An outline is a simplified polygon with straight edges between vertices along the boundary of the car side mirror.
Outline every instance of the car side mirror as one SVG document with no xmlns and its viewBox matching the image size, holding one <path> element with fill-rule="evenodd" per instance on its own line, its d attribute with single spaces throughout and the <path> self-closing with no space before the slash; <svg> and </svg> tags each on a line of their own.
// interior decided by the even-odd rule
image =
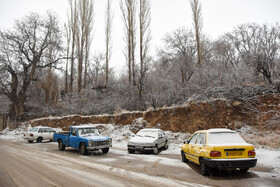
<svg viewBox="0 0 280 187">
<path fill-rule="evenodd" d="M 184 141 L 184 144 L 189 144 L 189 141 Z"/>
</svg>

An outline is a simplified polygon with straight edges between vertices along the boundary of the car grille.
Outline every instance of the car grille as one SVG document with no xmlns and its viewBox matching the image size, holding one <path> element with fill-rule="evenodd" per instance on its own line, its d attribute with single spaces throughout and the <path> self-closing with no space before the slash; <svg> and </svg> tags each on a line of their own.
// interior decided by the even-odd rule
<svg viewBox="0 0 280 187">
<path fill-rule="evenodd" d="M 95 146 L 108 145 L 109 143 L 109 141 L 107 140 L 105 141 L 94 141 L 93 140 L 92 145 Z"/>
</svg>

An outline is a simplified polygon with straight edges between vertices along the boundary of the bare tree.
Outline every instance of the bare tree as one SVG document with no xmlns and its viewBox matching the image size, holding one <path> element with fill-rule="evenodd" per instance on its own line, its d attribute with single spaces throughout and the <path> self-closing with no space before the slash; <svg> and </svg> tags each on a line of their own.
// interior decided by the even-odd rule
<svg viewBox="0 0 280 187">
<path fill-rule="evenodd" d="M 11 116 L 17 118 L 23 115 L 25 111 L 24 105 L 27 97 L 27 90 L 32 81 L 36 80 L 39 78 L 35 76 L 35 72 L 40 68 L 46 68 L 56 63 L 60 58 L 54 59 L 46 63 L 43 62 L 43 58 L 49 54 L 47 50 L 50 46 L 53 46 L 59 50 L 61 43 L 61 38 L 58 24 L 57 17 L 49 13 L 46 18 L 42 18 L 37 14 L 31 13 L 23 19 L 16 21 L 15 29 L 4 32 L 0 32 L 0 69 L 1 73 L 0 80 L 0 92 L 8 97 L 11 102 L 10 112 Z"/>
<path fill-rule="evenodd" d="M 74 74 L 74 68 L 75 52 L 76 40 L 78 19 L 77 1 L 78 0 L 69 0 L 70 10 L 70 17 L 68 17 L 68 20 L 69 26 L 71 29 L 71 44 L 72 42 L 71 51 L 71 63 L 70 80 L 70 87 L 69 89 L 71 94 L 73 92 Z"/>
<path fill-rule="evenodd" d="M 192 9 L 193 18 L 193 22 L 195 31 L 195 35 L 197 47 L 197 63 L 200 67 L 202 64 L 202 60 L 201 47 L 202 49 L 201 42 L 201 34 L 202 24 L 202 20 L 201 3 L 200 5 L 199 0 L 190 0 L 191 9 Z"/>
<path fill-rule="evenodd" d="M 66 49 L 66 56 L 67 58 L 65 68 L 65 80 L 64 89 L 64 93 L 68 93 L 69 89 L 68 91 L 69 87 L 68 89 L 68 72 L 69 56 L 70 51 L 71 37 L 71 27 L 69 21 L 68 22 L 68 26 L 66 23 L 64 26 L 66 34 L 66 42 L 67 40 L 66 46 L 67 44 Z"/>
<path fill-rule="evenodd" d="M 148 54 L 150 45 L 151 35 L 150 29 L 151 17 L 151 11 L 150 2 L 147 0 L 140 0 L 140 11 L 139 15 L 140 35 L 140 70 L 138 78 L 138 83 L 139 97 L 142 98 L 142 95 L 145 78 L 147 70 L 148 70 L 147 65 L 149 58 Z"/>
<path fill-rule="evenodd" d="M 91 33 L 93 26 L 93 1 L 89 0 L 82 0 L 78 2 L 77 24 L 76 43 L 77 47 L 76 50 L 78 61 L 78 76 L 77 80 L 78 94 L 81 90 L 82 88 L 82 84 L 83 64 L 84 66 L 84 89 L 86 86 L 87 80 L 87 68 L 89 52 L 92 39 L 91 38 Z"/>
<path fill-rule="evenodd" d="M 112 25 L 113 16 L 111 4 L 112 4 L 112 2 L 111 0 L 107 0 L 106 10 L 105 15 L 105 34 L 106 52 L 105 51 L 106 58 L 106 81 L 105 85 L 106 87 L 108 86 L 109 74 L 109 62 L 111 57 L 112 49 L 112 43 L 111 39 Z"/>
<path fill-rule="evenodd" d="M 196 50 L 196 42 L 194 38 L 195 38 L 193 32 L 184 28 L 180 28 L 171 33 L 167 34 L 163 39 L 165 44 L 164 48 L 159 50 L 159 55 L 163 56 L 163 58 L 167 61 L 171 61 L 172 63 L 172 70 L 175 72 L 170 72 L 170 73 L 175 75 L 179 81 L 176 81 L 183 85 L 187 84 L 190 79 L 193 75 L 194 71 L 194 65 Z"/>
<path fill-rule="evenodd" d="M 135 0 L 121 0 L 120 2 L 120 6 L 122 14 L 122 18 L 125 26 L 125 37 L 124 37 L 126 44 L 126 48 L 125 55 L 128 62 L 128 79 L 131 84 L 131 81 L 134 85 L 136 84 L 135 79 L 135 58 L 136 38 L 136 8 L 137 4 Z"/>
<path fill-rule="evenodd" d="M 270 27 L 266 24 L 262 26 L 255 24 L 245 24 L 237 27 L 229 36 L 236 48 L 236 49 L 240 56 L 242 60 L 256 76 L 260 73 L 267 80 L 269 84 L 272 84 L 272 78 L 275 66 L 275 62 L 276 62 L 279 56 L 279 44 L 280 40 L 279 37 L 280 30 L 278 25 Z"/>
</svg>

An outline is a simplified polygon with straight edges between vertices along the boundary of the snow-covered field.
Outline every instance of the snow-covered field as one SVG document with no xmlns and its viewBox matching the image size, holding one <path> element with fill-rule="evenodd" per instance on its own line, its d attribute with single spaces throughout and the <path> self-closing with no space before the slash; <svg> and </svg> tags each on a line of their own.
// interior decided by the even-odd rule
<svg viewBox="0 0 280 187">
<path fill-rule="evenodd" d="M 123 125 L 103 124 L 84 124 L 87 125 L 94 126 L 100 130 L 103 134 L 108 136 L 112 138 L 113 142 L 113 148 L 122 150 L 126 150 L 128 141 L 134 134 L 133 132 L 137 126 L 129 125 L 121 126 Z M 262 167 L 269 169 L 274 173 L 280 173 L 280 148 L 276 149 L 261 148 L 261 146 L 255 146 L 257 155 L 256 156 L 258 160 L 257 166 Z M 175 154 L 179 155 L 182 143 L 190 137 L 190 133 L 174 133 L 169 131 L 165 131 L 169 138 L 169 148 L 162 153 L 167 154 Z M 1 131 L 0 132 L 0 138 L 15 140 L 24 141 L 23 136 L 24 132 L 32 128 L 29 124 L 24 124 L 13 130 L 7 128 Z M 243 132 L 246 133 L 246 130 L 243 129 L 238 132 L 242 135 Z M 62 130 L 59 128 L 54 128 L 57 132 Z"/>
</svg>

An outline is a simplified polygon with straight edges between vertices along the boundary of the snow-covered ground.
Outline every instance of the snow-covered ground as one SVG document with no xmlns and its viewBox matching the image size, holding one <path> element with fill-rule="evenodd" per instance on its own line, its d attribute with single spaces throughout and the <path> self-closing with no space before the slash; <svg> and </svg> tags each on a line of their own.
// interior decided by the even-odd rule
<svg viewBox="0 0 280 187">
<path fill-rule="evenodd" d="M 112 138 L 113 142 L 113 148 L 122 150 L 126 152 L 127 144 L 128 140 L 134 135 L 133 131 L 135 131 L 135 126 L 131 125 L 127 125 L 123 126 L 124 125 L 102 124 L 84 124 L 87 125 L 94 126 L 100 130 L 103 134 L 108 136 Z M 260 148 L 256 147 L 256 150 L 258 162 L 257 165 L 266 168 L 271 169 L 271 172 L 276 173 L 280 173 L 280 148 L 276 149 Z M 169 138 L 169 148 L 162 153 L 167 154 L 175 154 L 179 155 L 182 143 L 190 137 L 190 133 L 174 133 L 170 131 L 165 131 Z M 15 140 L 23 141 L 23 135 L 26 131 L 31 129 L 31 126 L 28 124 L 24 124 L 13 130 L 7 128 L 1 131 L 0 132 L 0 138 L 10 139 Z M 244 128 L 238 132 L 240 133 L 247 132 Z M 56 131 L 61 131 L 61 128 L 55 128 Z"/>
</svg>

